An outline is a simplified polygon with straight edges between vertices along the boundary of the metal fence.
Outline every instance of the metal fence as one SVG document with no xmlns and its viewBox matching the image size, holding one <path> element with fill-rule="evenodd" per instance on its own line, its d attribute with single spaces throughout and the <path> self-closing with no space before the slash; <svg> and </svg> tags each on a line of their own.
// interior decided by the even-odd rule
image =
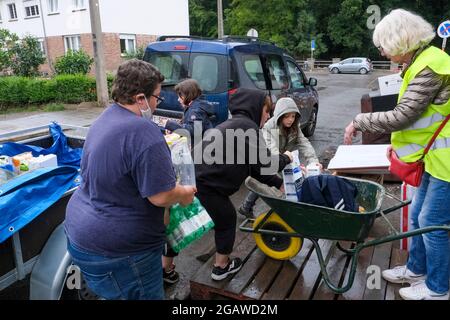
<svg viewBox="0 0 450 320">
<path fill-rule="evenodd" d="M 389 70 L 393 67 L 397 67 L 398 66 L 393 66 L 390 61 L 372 61 L 373 69 L 376 69 Z M 330 64 L 335 63 L 338 61 L 324 60 L 315 60 L 314 62 L 313 69 L 318 69 L 327 68 Z M 307 71 L 310 70 L 309 61 L 305 60 L 297 60 L 297 62 L 303 69 Z"/>
</svg>

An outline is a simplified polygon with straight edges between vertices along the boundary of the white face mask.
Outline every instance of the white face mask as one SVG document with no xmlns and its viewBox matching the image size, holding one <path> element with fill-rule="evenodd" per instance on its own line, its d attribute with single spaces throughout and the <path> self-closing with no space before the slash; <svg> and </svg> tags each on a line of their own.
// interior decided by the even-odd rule
<svg viewBox="0 0 450 320">
<path fill-rule="evenodd" d="M 144 95 L 145 102 L 146 100 L 147 108 L 148 109 L 144 110 L 140 109 L 142 117 L 148 120 L 148 121 L 152 121 L 152 119 L 153 115 L 152 110 L 149 105 L 147 98 Z"/>
</svg>

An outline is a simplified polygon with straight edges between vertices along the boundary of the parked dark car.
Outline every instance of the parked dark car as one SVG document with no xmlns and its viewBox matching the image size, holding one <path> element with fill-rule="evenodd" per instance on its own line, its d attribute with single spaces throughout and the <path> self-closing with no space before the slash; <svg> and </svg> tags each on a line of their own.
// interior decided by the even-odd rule
<svg viewBox="0 0 450 320">
<path fill-rule="evenodd" d="M 250 37 L 225 37 L 221 39 L 203 39 L 194 37 L 174 36 L 161 36 L 154 42 L 148 45 L 143 59 L 153 64 L 164 74 L 165 80 L 162 86 L 162 95 L 165 99 L 159 106 L 155 114 L 155 121 L 161 121 L 165 118 L 182 118 L 182 108 L 173 89 L 176 84 L 187 78 L 192 78 L 198 81 L 204 93 L 204 98 L 215 106 L 215 114 L 214 125 L 223 122 L 229 117 L 228 106 L 228 95 L 239 87 L 254 88 L 266 91 L 270 94 L 274 103 L 281 97 L 292 97 L 296 102 L 302 115 L 301 122 L 302 130 L 306 136 L 313 136 L 316 124 L 319 105 L 317 92 L 315 87 L 318 81 L 314 78 L 307 78 L 294 59 L 287 52 L 273 44 Z"/>
</svg>

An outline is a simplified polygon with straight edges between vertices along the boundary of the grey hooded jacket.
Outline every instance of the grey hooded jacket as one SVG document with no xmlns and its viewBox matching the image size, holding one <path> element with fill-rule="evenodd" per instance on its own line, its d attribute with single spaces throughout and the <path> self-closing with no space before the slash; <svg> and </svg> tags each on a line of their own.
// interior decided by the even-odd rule
<svg viewBox="0 0 450 320">
<path fill-rule="evenodd" d="M 296 104 L 291 98 L 280 98 L 277 102 L 274 112 L 274 116 L 269 120 L 267 121 L 262 130 L 265 141 L 272 154 L 284 153 L 286 151 L 290 151 L 299 150 L 299 155 L 307 162 L 306 165 L 319 162 L 314 149 L 310 142 L 303 134 L 299 123 L 298 134 L 289 134 L 287 137 L 281 134 L 281 131 L 277 125 L 278 119 L 284 115 L 291 112 L 300 113 Z"/>
</svg>

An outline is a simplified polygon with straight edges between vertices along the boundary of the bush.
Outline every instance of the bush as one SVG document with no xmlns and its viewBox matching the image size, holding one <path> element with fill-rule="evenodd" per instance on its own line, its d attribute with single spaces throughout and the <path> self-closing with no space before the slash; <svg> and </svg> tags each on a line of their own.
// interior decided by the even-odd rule
<svg viewBox="0 0 450 320">
<path fill-rule="evenodd" d="M 45 59 L 42 52 L 38 41 L 35 37 L 28 35 L 14 45 L 12 49 L 12 59 L 11 68 L 16 76 L 20 76 L 29 77 L 36 76 L 39 74 L 38 70 L 39 66 L 45 62 Z"/>
<path fill-rule="evenodd" d="M 64 103 L 79 103 L 89 101 L 96 101 L 96 83 L 95 78 L 84 75 L 59 75 L 52 79 L 37 79 L 22 77 L 0 77 L 0 108 L 4 109 L 8 107 L 21 106 L 27 104 L 43 104 L 55 102 Z"/>
<path fill-rule="evenodd" d="M 27 95 L 27 87 L 29 83 L 30 79 L 23 77 L 0 77 L 0 107 L 15 106 L 25 104 L 27 104 L 29 99 Z"/>
<path fill-rule="evenodd" d="M 12 33 L 6 29 L 1 29 L 0 27 L 0 71 L 3 71 L 7 69 L 11 66 L 11 60 L 13 53 L 12 49 L 17 41 L 19 40 L 18 36 L 16 34 Z"/>
<path fill-rule="evenodd" d="M 57 102 L 72 103 L 79 103 L 87 101 L 96 101 L 97 98 L 96 93 L 96 83 L 95 78 L 89 76 L 78 74 L 80 75 L 58 75 L 52 80 L 55 81 L 55 92 L 56 94 L 55 99 Z"/>
<path fill-rule="evenodd" d="M 69 51 L 65 56 L 57 58 L 55 65 L 55 70 L 58 75 L 65 74 L 88 74 L 95 59 L 92 58 L 82 50 L 78 51 Z"/>
</svg>

